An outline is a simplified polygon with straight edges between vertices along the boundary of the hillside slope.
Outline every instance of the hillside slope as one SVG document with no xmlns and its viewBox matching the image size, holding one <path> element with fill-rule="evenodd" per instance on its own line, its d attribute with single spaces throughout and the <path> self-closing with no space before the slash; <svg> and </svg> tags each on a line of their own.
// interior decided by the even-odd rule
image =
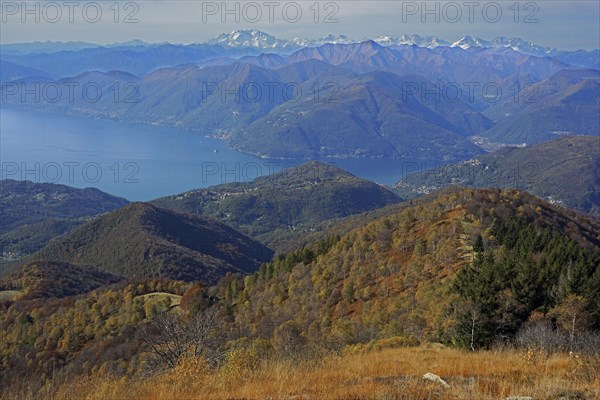
<svg viewBox="0 0 600 400">
<path fill-rule="evenodd" d="M 29 181 L 8 180 L 0 180 L 0 233 L 4 233 L 19 226 L 38 223 L 50 218 L 76 218 L 95 215 L 114 210 L 125 205 L 129 202 L 122 198 L 111 195 L 94 188 L 78 189 L 64 185 L 48 183 L 36 183 Z"/>
<path fill-rule="evenodd" d="M 563 135 L 600 135 L 600 127 L 600 71 L 596 70 L 563 70 L 545 80 L 534 85 L 529 85 L 510 101 L 504 102 L 487 113 L 503 117 L 498 124 L 481 135 L 495 142 L 514 144 L 533 144 L 555 139 Z"/>
<path fill-rule="evenodd" d="M 80 218 L 50 218 L 38 223 L 24 225 L 20 226 L 0 235 L 0 252 L 4 265 L 17 261 L 22 258 L 37 251 L 46 245 L 51 239 L 70 232 L 94 217 L 82 217 Z"/>
<path fill-rule="evenodd" d="M 427 170 L 408 175 L 395 185 L 395 190 L 402 198 L 411 198 L 441 188 L 453 185 L 481 188 L 492 187 L 522 189 L 553 202 L 581 211 L 594 214 L 600 214 L 600 138 L 585 136 L 568 136 L 549 142 L 522 148 L 505 148 L 492 153 L 476 157 L 472 160 L 444 166 L 434 170 Z"/>
<path fill-rule="evenodd" d="M 143 203 L 133 203 L 123 208 L 98 218 L 84 225 L 67 235 L 58 238 L 30 257 L 36 259 L 45 259 L 94 266 L 104 271 L 129 278 L 166 277 L 174 279 L 190 281 L 199 280 L 208 283 L 214 283 L 228 271 L 250 273 L 257 269 L 261 262 L 267 262 L 273 254 L 271 250 L 229 227 L 208 218 L 180 214 Z"/>
<path fill-rule="evenodd" d="M 405 208 L 357 227 L 341 237 L 332 237 L 267 264 L 251 277 L 228 285 L 226 292 L 231 300 L 236 327 L 250 336 L 269 337 L 277 332 L 296 330 L 304 340 L 328 343 L 353 343 L 400 335 L 407 340 L 434 340 L 464 344 L 469 313 L 476 312 L 482 317 L 476 321 L 482 332 L 476 346 L 484 346 L 504 335 L 510 336 L 535 312 L 545 314 L 559 306 L 571 294 L 583 296 L 595 325 L 599 325 L 600 225 L 574 212 L 558 208 L 531 195 L 518 191 L 455 189 L 423 204 Z M 510 325 L 502 326 L 503 317 L 510 319 Z M 486 300 L 476 299 L 474 293 L 486 296 Z"/>
<path fill-rule="evenodd" d="M 418 75 L 400 76 L 386 72 L 376 71 L 350 78 L 341 78 L 339 74 L 321 75 L 301 83 L 301 92 L 312 94 L 303 101 L 286 102 L 276 106 L 270 112 L 234 133 L 232 140 L 233 145 L 256 154 L 280 157 L 320 157 L 397 158 L 444 161 L 460 160 L 482 152 L 466 137 L 491 128 L 492 123 L 460 98 L 455 102 L 428 100 L 421 91 L 406 88 L 433 88 L 433 98 L 443 98 L 440 89 L 423 77 Z M 323 85 L 322 93 L 313 93 L 318 85 Z"/>
</svg>

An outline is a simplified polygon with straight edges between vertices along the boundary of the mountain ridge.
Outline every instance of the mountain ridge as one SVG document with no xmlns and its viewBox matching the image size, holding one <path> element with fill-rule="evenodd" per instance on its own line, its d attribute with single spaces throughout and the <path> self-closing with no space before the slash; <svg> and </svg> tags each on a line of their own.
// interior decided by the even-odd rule
<svg viewBox="0 0 600 400">
<path fill-rule="evenodd" d="M 400 202 L 400 198 L 387 189 L 370 181 L 359 178 L 346 171 L 325 163 L 311 161 L 269 176 L 260 177 L 251 182 L 226 184 L 186 192 L 153 200 L 152 204 L 179 212 L 210 216 L 226 223 L 277 250 L 291 248 L 287 241 L 295 242 L 300 235 L 313 230 L 326 221 L 340 218 Z"/>
</svg>

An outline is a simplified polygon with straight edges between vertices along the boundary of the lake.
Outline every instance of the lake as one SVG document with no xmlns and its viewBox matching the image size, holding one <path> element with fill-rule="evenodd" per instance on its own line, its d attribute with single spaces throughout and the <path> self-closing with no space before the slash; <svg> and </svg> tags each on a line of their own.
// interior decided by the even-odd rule
<svg viewBox="0 0 600 400">
<path fill-rule="evenodd" d="M 198 134 L 175 128 L 136 124 L 125 122 L 54 114 L 1 107 L 0 112 L 0 159 L 2 166 L 1 178 L 56 183 L 82 188 L 93 187 L 133 201 L 144 201 L 197 188 L 239 181 L 246 181 L 300 164 L 306 160 L 264 159 L 230 149 L 224 141 L 202 137 Z M 321 161 L 336 165 L 364 178 L 383 184 L 392 184 L 399 180 L 405 173 L 425 168 L 425 164 L 398 160 L 326 159 Z"/>
</svg>

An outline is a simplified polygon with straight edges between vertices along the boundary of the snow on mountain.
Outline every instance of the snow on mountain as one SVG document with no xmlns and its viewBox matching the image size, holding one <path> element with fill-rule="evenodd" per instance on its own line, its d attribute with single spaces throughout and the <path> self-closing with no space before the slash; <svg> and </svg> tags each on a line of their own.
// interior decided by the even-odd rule
<svg viewBox="0 0 600 400">
<path fill-rule="evenodd" d="M 480 38 L 474 38 L 468 35 L 451 44 L 451 47 L 459 47 L 463 49 L 478 48 L 485 48 L 494 47 L 491 42 L 484 40 Z"/>
<path fill-rule="evenodd" d="M 356 41 L 344 35 L 331 35 L 318 39 L 314 40 L 298 37 L 294 37 L 290 39 L 279 39 L 262 31 L 254 30 L 236 30 L 231 32 L 222 34 L 206 42 L 208 44 L 216 44 L 229 47 L 238 48 L 252 48 L 269 50 L 295 50 L 304 47 L 319 46 L 326 43 L 343 44 L 355 43 Z"/>
<path fill-rule="evenodd" d="M 475 38 L 470 36 L 466 36 L 461 39 L 451 44 L 451 47 L 460 47 L 464 49 L 477 48 L 510 48 L 516 51 L 527 54 L 538 56 L 546 56 L 555 51 L 556 50 L 549 47 L 545 47 L 528 42 L 520 38 L 508 38 L 501 36 L 495 38 L 489 41 L 479 38 Z"/>
<path fill-rule="evenodd" d="M 445 40 L 433 37 L 428 37 L 426 38 L 425 39 L 425 43 L 423 43 L 422 47 L 435 48 L 435 47 L 446 46 L 450 45 L 450 42 L 446 41 Z"/>
<path fill-rule="evenodd" d="M 250 30 L 235 30 L 228 33 L 223 33 L 204 43 L 239 49 L 250 48 L 274 52 L 292 52 L 307 47 L 317 47 L 327 43 L 340 44 L 346 44 L 357 43 L 368 39 L 356 40 L 343 34 L 337 35 L 330 34 L 318 39 L 309 39 L 301 37 L 295 37 L 288 39 L 281 39 L 259 30 L 252 29 Z M 433 36 L 421 36 L 417 34 L 404 34 L 398 37 L 390 36 L 379 36 L 372 40 L 382 46 L 414 45 L 430 49 L 442 46 L 459 47 L 465 49 L 490 48 L 509 48 L 522 53 L 537 56 L 553 56 L 564 53 L 553 48 L 541 46 L 524 40 L 520 38 L 509 38 L 500 36 L 488 41 L 477 37 L 466 36 L 454 42 L 450 42 Z M 80 42 L 70 42 L 66 43 L 56 42 L 9 44 L 3 45 L 3 53 L 10 54 L 22 54 L 40 52 L 45 52 L 49 53 L 66 50 L 77 50 L 90 47 L 157 46 L 166 43 L 147 43 L 140 40 L 130 40 L 132 41 L 104 45 Z M 585 51 L 582 57 L 588 56 Z"/>
<path fill-rule="evenodd" d="M 538 56 L 547 56 L 556 52 L 554 48 L 545 47 L 528 42 L 520 38 L 509 38 L 501 36 L 488 40 L 468 35 L 454 42 L 450 42 L 436 37 L 404 34 L 398 37 L 386 36 L 380 36 L 372 40 L 383 46 L 406 45 L 414 45 L 427 48 L 433 48 L 442 46 L 459 47 L 463 49 L 492 48 L 509 48 L 527 54 Z M 206 42 L 208 44 L 216 44 L 236 48 L 252 48 L 275 51 L 294 51 L 301 48 L 319 46 L 326 43 L 347 44 L 361 42 L 344 35 L 330 35 L 317 39 L 311 39 L 296 37 L 289 39 L 280 39 L 261 31 L 252 29 L 253 30 L 236 30 L 228 33 L 224 33 Z"/>
<path fill-rule="evenodd" d="M 508 38 L 501 36 L 492 40 L 491 43 L 493 47 L 509 47 L 516 51 L 533 55 L 542 56 L 547 55 L 551 53 L 556 50 L 549 47 L 544 47 L 525 41 L 520 38 Z"/>
<path fill-rule="evenodd" d="M 278 39 L 264 32 L 252 29 L 253 30 L 238 30 L 228 33 L 224 33 L 206 42 L 209 44 L 215 44 L 229 47 L 240 48 L 246 48 L 250 47 L 264 49 L 277 49 L 283 47 L 282 45 L 287 41 Z"/>
<path fill-rule="evenodd" d="M 425 37 L 421 37 L 420 35 L 415 34 L 413 35 L 403 35 L 397 38 L 392 37 L 388 36 L 381 36 L 373 40 L 382 46 L 401 45 L 415 45 L 420 47 L 433 48 L 440 46 L 448 46 L 451 44 L 444 40 L 434 37 L 429 36 Z"/>
</svg>

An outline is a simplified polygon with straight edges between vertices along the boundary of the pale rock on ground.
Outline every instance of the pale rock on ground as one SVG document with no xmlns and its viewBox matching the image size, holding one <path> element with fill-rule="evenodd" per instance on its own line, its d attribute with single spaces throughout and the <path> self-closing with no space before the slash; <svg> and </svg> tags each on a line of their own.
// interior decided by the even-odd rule
<svg viewBox="0 0 600 400">
<path fill-rule="evenodd" d="M 447 388 L 448 388 L 451 386 L 439 376 L 429 372 L 424 375 L 423 374 L 423 379 L 438 383 L 443 386 Z"/>
</svg>

